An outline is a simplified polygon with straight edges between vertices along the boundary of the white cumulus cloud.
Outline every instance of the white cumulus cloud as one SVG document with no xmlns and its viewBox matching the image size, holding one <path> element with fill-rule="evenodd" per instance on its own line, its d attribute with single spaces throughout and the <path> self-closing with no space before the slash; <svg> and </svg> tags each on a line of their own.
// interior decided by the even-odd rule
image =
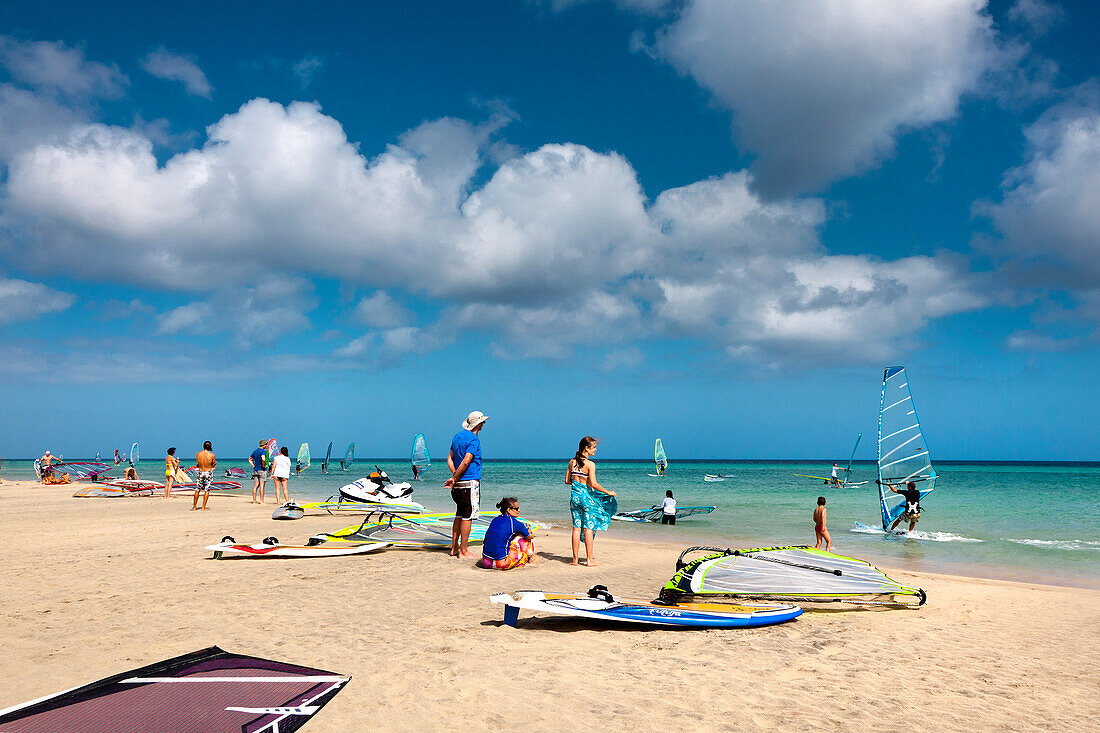
<svg viewBox="0 0 1100 733">
<path fill-rule="evenodd" d="M 893 152 L 897 138 L 906 131 L 949 120 L 955 116 L 962 96 L 978 89 L 983 76 L 1005 60 L 981 0 L 688 0 L 678 18 L 658 34 L 655 51 L 712 93 L 718 102 L 732 111 L 736 140 L 757 158 L 752 167 L 757 187 L 770 197 L 818 189 L 835 180 L 869 170 Z"/>
</svg>

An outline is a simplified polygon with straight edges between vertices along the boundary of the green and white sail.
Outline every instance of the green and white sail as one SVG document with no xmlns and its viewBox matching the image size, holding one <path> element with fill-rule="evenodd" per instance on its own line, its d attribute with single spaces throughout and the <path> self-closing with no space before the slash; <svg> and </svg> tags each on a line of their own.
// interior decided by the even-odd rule
<svg viewBox="0 0 1100 733">
<path fill-rule="evenodd" d="M 851 603 L 914 606 L 922 605 L 926 598 L 924 590 L 899 584 L 877 568 L 864 561 L 805 546 L 785 546 L 734 550 L 709 547 L 691 547 L 683 552 L 677 562 L 677 572 L 661 591 L 659 601 L 672 603 L 690 599 L 703 601 L 718 597 L 826 603 L 842 602 Z M 687 562 L 684 556 L 697 551 L 708 551 L 712 553 Z"/>
<path fill-rule="evenodd" d="M 934 489 L 938 476 L 932 466 L 911 393 L 905 367 L 892 366 L 885 368 L 880 406 L 878 444 L 878 480 L 883 530 L 888 531 L 891 524 L 904 511 L 905 501 L 899 497 L 899 502 L 892 505 L 887 499 L 887 495 L 895 496 L 884 484 L 899 486 L 911 481 L 918 486 L 922 498 Z"/>
<path fill-rule="evenodd" d="M 310 455 L 310 448 L 308 442 L 301 443 L 297 458 L 297 467 L 299 473 L 309 468 L 311 456 Z"/>
<path fill-rule="evenodd" d="M 661 438 L 655 439 L 654 457 L 657 472 L 662 474 L 667 467 L 668 461 Z"/>
</svg>

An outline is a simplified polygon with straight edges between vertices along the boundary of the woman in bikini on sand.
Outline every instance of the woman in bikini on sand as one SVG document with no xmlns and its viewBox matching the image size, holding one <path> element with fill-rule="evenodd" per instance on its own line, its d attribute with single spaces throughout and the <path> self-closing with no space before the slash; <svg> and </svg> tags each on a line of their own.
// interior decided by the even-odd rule
<svg viewBox="0 0 1100 733">
<path fill-rule="evenodd" d="M 586 435 L 580 442 L 578 451 L 568 464 L 564 483 L 571 485 L 570 506 L 574 528 L 572 534 L 573 565 L 579 565 L 579 548 L 582 528 L 584 532 L 584 542 L 586 550 L 586 565 L 595 566 L 593 551 L 595 531 L 607 531 L 611 514 L 595 494 L 600 493 L 613 497 L 617 496 L 615 492 L 606 489 L 598 483 L 595 477 L 595 463 L 589 459 L 597 450 L 597 439 Z"/>
</svg>

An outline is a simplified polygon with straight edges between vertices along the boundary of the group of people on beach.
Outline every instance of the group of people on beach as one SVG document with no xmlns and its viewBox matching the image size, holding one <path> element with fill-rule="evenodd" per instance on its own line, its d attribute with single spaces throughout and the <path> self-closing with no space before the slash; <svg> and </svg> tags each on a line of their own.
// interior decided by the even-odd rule
<svg viewBox="0 0 1100 733">
<path fill-rule="evenodd" d="M 473 521 L 479 517 L 482 464 L 480 433 L 489 417 L 478 411 L 473 411 L 463 420 L 462 429 L 452 439 L 447 461 L 451 475 L 443 484 L 449 489 L 456 508 L 452 529 L 451 557 L 469 558 L 468 543 Z M 597 449 L 597 439 L 586 435 L 580 441 L 577 451 L 566 467 L 565 483 L 571 487 L 570 506 L 573 524 L 572 539 L 572 565 L 580 565 L 579 554 L 582 536 L 585 548 L 585 561 L 588 566 L 596 565 L 594 552 L 595 532 L 607 530 L 615 505 L 609 501 L 617 494 L 597 482 L 595 463 L 591 460 Z M 496 505 L 500 514 L 492 520 L 483 540 L 483 555 L 478 564 L 486 568 L 511 569 L 528 563 L 535 557 L 533 535 L 527 525 L 518 519 L 520 505 L 517 497 L 505 497 Z"/>
<path fill-rule="evenodd" d="M 269 473 L 275 487 L 276 502 L 287 504 L 291 502 L 289 495 L 289 481 L 291 469 L 291 461 L 288 448 L 284 445 L 270 460 L 271 465 L 269 466 L 268 450 L 269 440 L 261 438 L 258 443 L 258 447 L 249 455 L 248 462 L 252 469 L 251 478 L 253 482 L 251 504 L 263 504 L 265 500 L 265 491 L 266 483 Z"/>
</svg>

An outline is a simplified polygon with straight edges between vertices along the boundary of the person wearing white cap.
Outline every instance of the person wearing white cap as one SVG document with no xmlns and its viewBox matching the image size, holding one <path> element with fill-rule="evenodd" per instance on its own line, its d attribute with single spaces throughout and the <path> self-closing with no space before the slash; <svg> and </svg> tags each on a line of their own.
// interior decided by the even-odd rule
<svg viewBox="0 0 1100 733">
<path fill-rule="evenodd" d="M 452 497 L 456 505 L 456 513 L 452 529 L 452 544 L 450 555 L 461 558 L 470 557 L 467 547 L 472 522 L 479 514 L 480 485 L 482 462 L 479 432 L 489 418 L 480 411 L 472 411 L 462 423 L 462 430 L 453 437 L 447 461 L 452 476 L 444 482 L 444 488 L 450 488 Z"/>
<path fill-rule="evenodd" d="M 43 455 L 39 460 L 41 471 L 41 475 L 44 481 L 47 476 L 52 476 L 53 472 L 52 465 L 55 461 L 61 463 L 61 457 L 52 455 L 50 451 L 46 450 Z"/>
</svg>

